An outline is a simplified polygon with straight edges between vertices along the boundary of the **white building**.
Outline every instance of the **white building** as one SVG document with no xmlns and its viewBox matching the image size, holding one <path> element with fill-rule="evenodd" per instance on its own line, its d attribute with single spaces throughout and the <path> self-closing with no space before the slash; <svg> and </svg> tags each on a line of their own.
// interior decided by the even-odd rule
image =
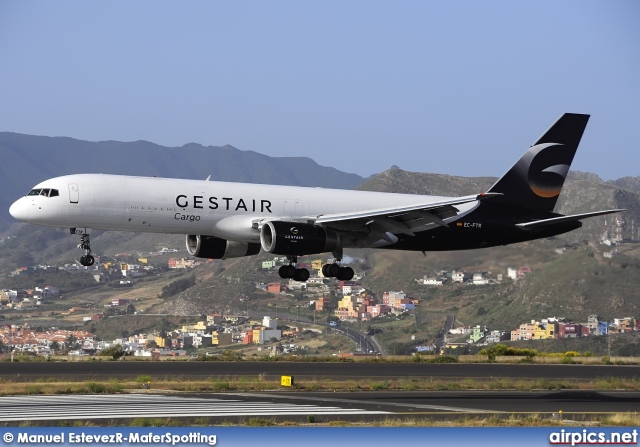
<svg viewBox="0 0 640 447">
<path fill-rule="evenodd" d="M 40 295 L 41 296 L 45 298 L 53 296 L 57 296 L 59 293 L 59 289 L 53 286 L 37 287 L 37 285 L 34 289 L 34 291 L 39 293 Z"/>
<path fill-rule="evenodd" d="M 425 275 L 422 280 L 418 280 L 418 282 L 424 285 L 435 286 L 442 286 L 443 282 L 442 278 L 434 277 L 428 277 Z"/>
<path fill-rule="evenodd" d="M 464 276 L 465 278 L 464 272 L 455 271 L 455 269 L 452 273 L 452 282 L 455 283 L 460 283 L 464 282 Z"/>
<path fill-rule="evenodd" d="M 489 343 L 498 343 L 501 341 L 507 340 L 507 333 L 504 331 L 494 330 L 490 332 L 490 334 L 486 336 L 486 342 Z"/>
<path fill-rule="evenodd" d="M 277 329 L 277 320 L 273 319 L 269 316 L 264 316 L 263 320 L 262 325 L 263 326 L 268 329 Z"/>
<path fill-rule="evenodd" d="M 450 335 L 451 334 L 456 334 L 467 335 L 472 333 L 473 332 L 473 328 L 469 327 L 459 327 L 449 330 Z"/>
<path fill-rule="evenodd" d="M 280 340 L 282 336 L 282 331 L 275 329 L 265 329 L 257 331 L 253 331 L 254 336 L 253 343 L 259 344 L 263 344 L 267 342 L 272 338 Z M 256 341 L 256 334 L 258 339 Z"/>
<path fill-rule="evenodd" d="M 485 279 L 483 273 L 474 273 L 473 276 L 472 280 L 474 285 L 483 285 L 488 284 L 489 280 Z"/>
</svg>

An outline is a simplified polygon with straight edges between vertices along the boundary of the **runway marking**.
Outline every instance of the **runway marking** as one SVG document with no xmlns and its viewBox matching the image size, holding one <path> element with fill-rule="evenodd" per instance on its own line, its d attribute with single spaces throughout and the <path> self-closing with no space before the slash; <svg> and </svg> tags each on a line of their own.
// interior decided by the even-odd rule
<svg viewBox="0 0 640 447">
<path fill-rule="evenodd" d="M 374 411 L 352 408 L 341 408 L 337 406 L 323 406 L 308 404 L 291 404 L 264 402 L 249 402 L 237 399 L 229 399 L 123 394 L 112 395 L 32 396 L 18 396 L 0 397 L 0 405 L 3 410 L 0 416 L 0 421 L 7 422 L 30 420 L 137 418 L 146 417 L 232 417 L 306 415 L 337 415 L 394 414 L 386 411 Z"/>
<path fill-rule="evenodd" d="M 397 407 L 437 410 L 448 412 L 473 413 L 504 413 L 501 411 L 447 406 L 418 404 L 400 403 L 384 401 L 343 399 L 324 397 L 306 397 L 258 393 L 227 393 L 230 395 L 244 397 L 257 397 L 283 399 L 298 400 L 303 400 L 307 401 L 312 400 L 326 402 L 344 403 L 362 405 L 396 406 Z"/>
</svg>

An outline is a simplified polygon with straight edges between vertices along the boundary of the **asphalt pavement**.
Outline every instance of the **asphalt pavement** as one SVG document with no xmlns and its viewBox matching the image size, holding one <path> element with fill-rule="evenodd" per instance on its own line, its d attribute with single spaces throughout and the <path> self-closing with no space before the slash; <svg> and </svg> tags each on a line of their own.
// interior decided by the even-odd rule
<svg viewBox="0 0 640 447">
<path fill-rule="evenodd" d="M 135 378 L 141 375 L 149 375 L 155 380 L 166 378 L 229 377 L 233 376 L 244 377 L 259 376 L 277 378 L 282 375 L 292 375 L 299 379 L 349 379 L 358 378 L 385 379 L 405 378 L 440 379 L 464 379 L 485 380 L 497 378 L 522 379 L 575 380 L 594 380 L 600 378 L 640 378 L 640 365 L 574 365 L 554 364 L 550 365 L 528 364 L 478 364 L 388 363 L 355 362 L 351 363 L 329 362 L 296 362 L 276 361 L 270 362 L 248 361 L 223 362 L 221 361 L 118 361 L 74 362 L 0 362 L 0 379 L 18 381 L 39 378 L 60 378 L 86 380 L 90 379 Z"/>
</svg>

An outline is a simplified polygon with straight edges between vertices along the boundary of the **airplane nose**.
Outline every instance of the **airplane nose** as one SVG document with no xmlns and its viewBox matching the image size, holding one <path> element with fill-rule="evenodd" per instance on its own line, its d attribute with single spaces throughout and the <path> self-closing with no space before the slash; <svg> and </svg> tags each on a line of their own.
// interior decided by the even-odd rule
<svg viewBox="0 0 640 447">
<path fill-rule="evenodd" d="M 28 216 L 28 205 L 25 201 L 20 199 L 12 204 L 9 210 L 9 212 L 15 219 L 27 222 Z"/>
</svg>

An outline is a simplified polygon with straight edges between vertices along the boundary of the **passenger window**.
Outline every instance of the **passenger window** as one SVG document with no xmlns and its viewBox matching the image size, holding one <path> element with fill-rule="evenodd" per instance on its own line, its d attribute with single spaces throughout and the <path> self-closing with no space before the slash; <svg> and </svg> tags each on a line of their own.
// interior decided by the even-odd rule
<svg viewBox="0 0 640 447">
<path fill-rule="evenodd" d="M 28 194 L 28 196 L 32 196 L 39 195 L 41 191 L 41 189 L 32 189 Z"/>
<path fill-rule="evenodd" d="M 59 196 L 59 191 L 56 189 L 51 189 L 51 191 L 49 197 L 52 197 Z"/>
</svg>

